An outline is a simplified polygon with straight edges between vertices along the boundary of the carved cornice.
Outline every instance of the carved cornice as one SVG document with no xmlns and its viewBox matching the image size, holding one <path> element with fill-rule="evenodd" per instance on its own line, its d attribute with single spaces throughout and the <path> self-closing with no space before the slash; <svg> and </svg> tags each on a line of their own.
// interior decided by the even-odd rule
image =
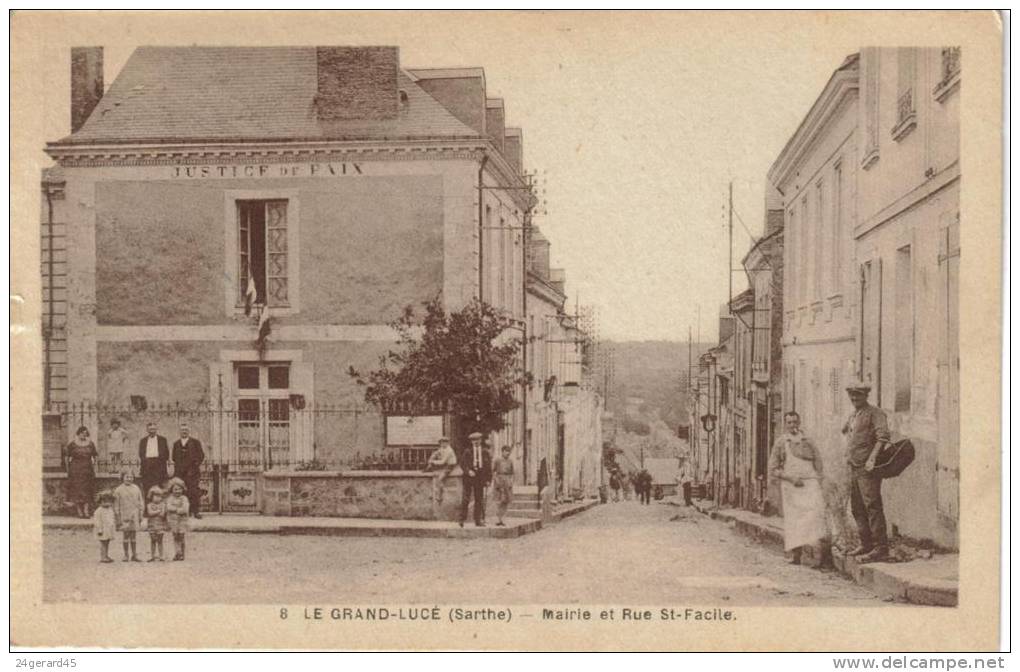
<svg viewBox="0 0 1020 672">
<path fill-rule="evenodd" d="M 796 167 L 821 135 L 829 121 L 839 112 L 850 96 L 858 91 L 859 81 L 857 70 L 843 70 L 835 72 L 798 128 L 788 141 L 768 172 L 768 178 L 771 183 L 781 189 Z"/>
<path fill-rule="evenodd" d="M 205 143 L 171 144 L 119 144 L 65 145 L 51 144 L 46 147 L 46 153 L 60 165 L 66 167 L 149 166 L 168 165 L 182 165 L 262 163 L 283 163 L 311 161 L 341 161 L 356 162 L 376 160 L 392 161 L 411 160 L 451 160 L 462 159 L 479 161 L 487 149 L 487 142 L 479 140 L 411 141 L 396 143 L 341 141 L 299 142 L 250 142 L 236 143 L 217 141 Z"/>
</svg>

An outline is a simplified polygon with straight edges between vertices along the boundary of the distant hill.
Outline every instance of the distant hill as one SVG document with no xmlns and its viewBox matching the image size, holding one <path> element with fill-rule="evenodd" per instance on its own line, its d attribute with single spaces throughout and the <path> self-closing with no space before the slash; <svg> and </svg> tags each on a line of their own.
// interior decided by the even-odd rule
<svg viewBox="0 0 1020 672">
<path fill-rule="evenodd" d="M 685 413 L 686 403 L 681 383 L 688 367 L 688 346 L 687 342 L 663 341 L 612 341 L 604 343 L 614 350 L 614 384 L 606 406 L 619 418 L 651 424 L 659 418 L 675 431 L 676 424 L 686 421 Z M 699 354 L 713 346 L 708 343 L 695 343 L 692 348 L 695 363 Z"/>
</svg>

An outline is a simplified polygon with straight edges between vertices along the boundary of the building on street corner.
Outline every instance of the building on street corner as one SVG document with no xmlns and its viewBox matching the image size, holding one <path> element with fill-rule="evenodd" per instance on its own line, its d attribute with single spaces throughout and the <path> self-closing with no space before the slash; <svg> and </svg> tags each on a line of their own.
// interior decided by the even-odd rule
<svg viewBox="0 0 1020 672">
<path fill-rule="evenodd" d="M 117 418 L 129 437 L 142 437 L 145 421 L 157 420 L 160 433 L 175 436 L 177 423 L 185 418 L 208 448 L 203 483 L 203 506 L 242 511 L 264 510 L 266 501 L 290 501 L 276 487 L 294 490 L 295 472 L 353 469 L 373 471 L 419 470 L 443 433 L 463 443 L 439 408 L 423 418 L 368 406 L 347 369 L 370 370 L 395 341 L 390 324 L 405 308 L 439 296 L 448 311 L 480 298 L 525 325 L 526 235 L 535 201 L 523 171 L 523 131 L 508 127 L 504 100 L 488 96 L 483 69 L 410 69 L 402 67 L 397 47 L 139 47 L 104 93 L 102 48 L 75 48 L 72 53 L 72 133 L 45 146 L 55 165 L 42 175 L 46 467 L 56 473 L 72 426 L 89 426 L 100 453 L 100 472 L 108 471 L 110 422 Z M 511 445 L 520 482 L 537 467 L 528 453 L 524 389 L 521 408 L 511 413 L 505 429 L 489 438 L 490 446 Z M 368 510 L 357 501 L 375 496 L 377 484 L 341 498 L 315 490 L 327 515 Z M 547 270 L 544 292 L 562 307 L 563 285 Z M 561 425 L 575 416 L 568 413 L 551 426 L 554 435 L 589 431 Z M 266 478 L 267 472 L 288 473 L 291 485 Z"/>
</svg>

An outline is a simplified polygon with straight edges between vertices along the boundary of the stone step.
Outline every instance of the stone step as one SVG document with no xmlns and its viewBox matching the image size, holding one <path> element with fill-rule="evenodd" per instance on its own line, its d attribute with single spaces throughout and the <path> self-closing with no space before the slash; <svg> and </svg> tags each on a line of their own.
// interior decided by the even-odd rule
<svg viewBox="0 0 1020 672">
<path fill-rule="evenodd" d="M 537 485 L 513 485 L 513 491 L 515 495 L 520 494 L 531 494 L 537 496 L 538 494 L 538 489 Z"/>
</svg>

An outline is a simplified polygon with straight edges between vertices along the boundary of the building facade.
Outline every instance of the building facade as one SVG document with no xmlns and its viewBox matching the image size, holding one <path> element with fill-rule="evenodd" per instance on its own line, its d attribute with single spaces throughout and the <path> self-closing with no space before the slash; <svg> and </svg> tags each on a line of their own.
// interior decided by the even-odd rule
<svg viewBox="0 0 1020 672">
<path fill-rule="evenodd" d="M 55 165 L 43 175 L 43 269 L 46 401 L 49 409 L 92 408 L 73 421 L 89 426 L 104 460 L 109 421 L 116 415 L 132 438 L 142 436 L 146 420 L 157 419 L 163 434 L 175 433 L 177 420 L 188 419 L 212 461 L 249 464 L 261 469 L 315 463 L 344 464 L 374 453 L 421 458 L 447 428 L 440 422 L 400 428 L 365 403 L 347 369 L 370 370 L 395 342 L 390 324 L 405 308 L 439 296 L 449 311 L 482 297 L 520 322 L 524 319 L 524 225 L 532 200 L 522 173 L 522 132 L 506 128 L 503 101 L 487 97 L 482 69 L 413 70 L 401 68 L 396 47 L 160 48 L 137 49 L 104 95 L 101 49 L 76 49 L 73 54 L 72 134 L 45 147 Z M 523 411 L 508 419 L 507 436 L 493 439 L 520 446 L 524 435 Z M 46 464 L 59 467 L 58 441 L 48 448 Z"/>
<path fill-rule="evenodd" d="M 851 408 L 843 387 L 857 375 L 859 354 L 856 345 L 860 311 L 860 304 L 853 243 L 853 227 L 856 220 L 858 153 L 858 121 L 859 59 L 856 54 L 848 57 L 833 75 L 768 172 L 768 187 L 780 195 L 784 214 L 782 304 L 783 313 L 782 356 L 783 376 L 782 409 L 799 413 L 804 431 L 820 446 L 825 470 L 834 483 L 845 483 L 848 478 L 841 429 Z M 837 503 L 844 499 L 838 494 L 833 501 Z"/>
<path fill-rule="evenodd" d="M 960 241 L 960 48 L 867 48 L 861 52 L 861 99 L 858 124 L 861 131 L 860 169 L 857 177 L 858 205 L 853 231 L 861 306 L 856 327 L 860 376 L 873 386 L 871 401 L 885 410 L 895 435 L 911 438 L 916 450 L 915 463 L 899 477 L 885 482 L 886 516 L 895 533 L 934 540 L 942 546 L 958 546 L 959 494 L 959 324 L 958 304 Z"/>
</svg>

